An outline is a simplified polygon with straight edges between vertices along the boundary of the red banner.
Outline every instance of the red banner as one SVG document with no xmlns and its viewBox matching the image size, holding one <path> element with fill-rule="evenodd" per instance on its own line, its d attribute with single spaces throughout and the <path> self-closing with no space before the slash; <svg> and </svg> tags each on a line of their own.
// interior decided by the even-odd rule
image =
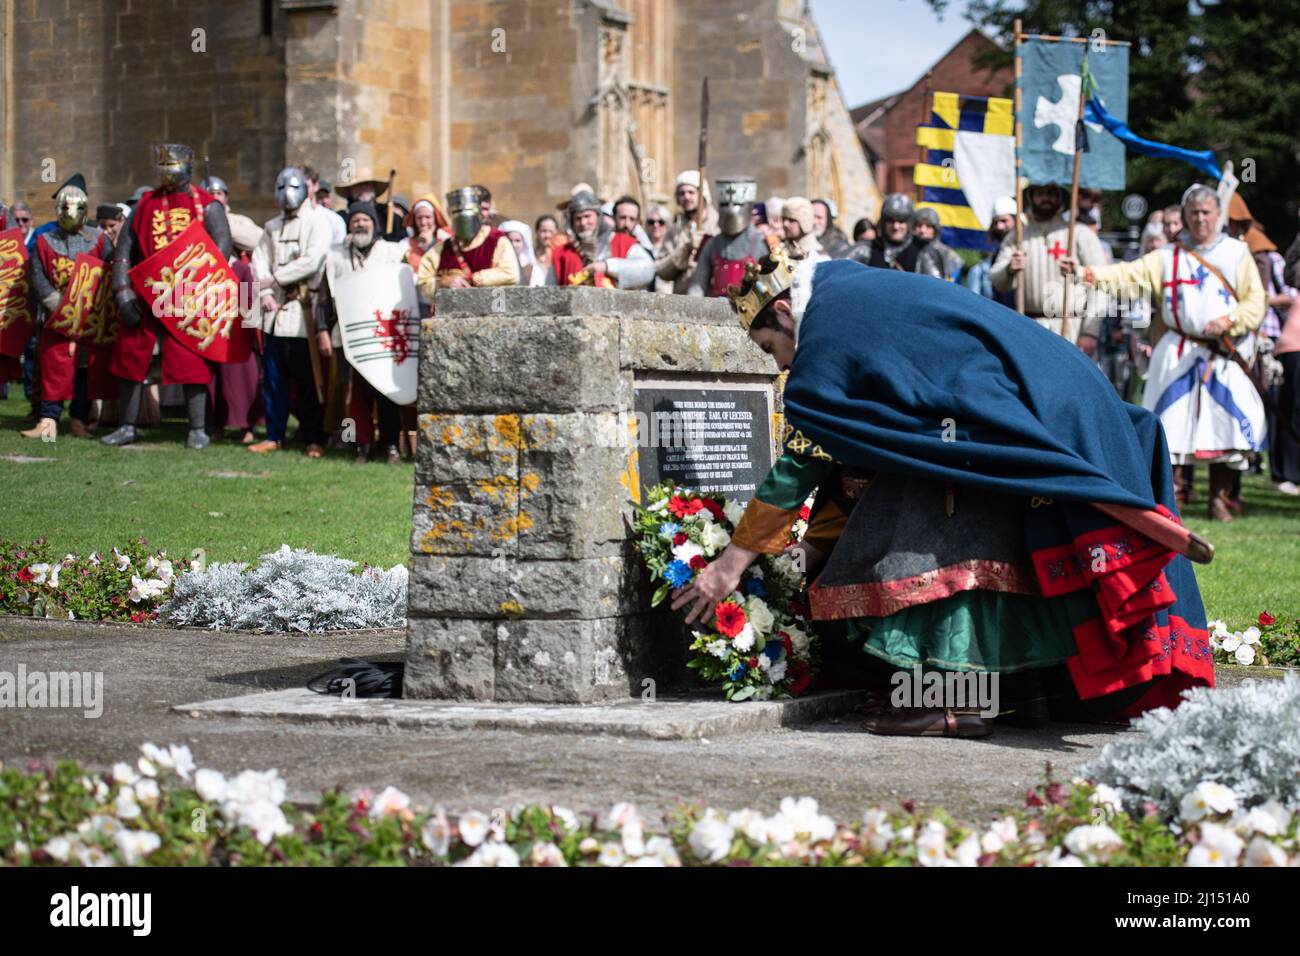
<svg viewBox="0 0 1300 956">
<path fill-rule="evenodd" d="M 200 222 L 196 220 L 173 240 L 129 271 L 132 285 L 167 331 L 188 349 L 206 360 L 225 363 L 242 363 L 252 353 L 248 330 L 243 327 L 240 314 L 240 292 L 238 279 Z"/>
<path fill-rule="evenodd" d="M 0 356 L 21 357 L 28 342 L 36 332 L 36 325 L 29 294 L 28 255 L 20 227 L 0 232 Z"/>
<path fill-rule="evenodd" d="M 82 252 L 76 258 L 71 275 L 56 310 L 46 319 L 46 327 L 63 337 L 99 346 L 108 345 L 116 341 L 120 327 L 117 311 L 110 295 L 111 280 L 108 267 L 101 259 Z"/>
</svg>

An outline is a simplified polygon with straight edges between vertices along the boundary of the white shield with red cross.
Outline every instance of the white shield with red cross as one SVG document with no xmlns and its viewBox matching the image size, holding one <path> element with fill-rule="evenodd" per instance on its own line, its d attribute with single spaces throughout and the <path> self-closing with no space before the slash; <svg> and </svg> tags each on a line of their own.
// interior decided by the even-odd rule
<svg viewBox="0 0 1300 956">
<path fill-rule="evenodd" d="M 330 277 L 330 287 L 338 316 L 340 334 L 346 359 L 376 390 L 400 406 L 414 403 L 417 394 L 420 312 L 413 271 L 406 263 L 377 263 L 356 271 Z"/>
</svg>

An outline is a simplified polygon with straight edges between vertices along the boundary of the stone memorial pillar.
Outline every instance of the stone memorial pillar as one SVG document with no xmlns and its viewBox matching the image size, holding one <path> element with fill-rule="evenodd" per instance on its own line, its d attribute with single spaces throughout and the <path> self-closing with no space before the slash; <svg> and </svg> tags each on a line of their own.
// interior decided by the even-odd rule
<svg viewBox="0 0 1300 956">
<path fill-rule="evenodd" d="M 629 537 L 628 500 L 665 477 L 747 500 L 772 461 L 777 428 L 773 361 L 752 344 L 724 301 L 589 288 L 512 288 L 439 291 L 436 317 L 424 320 L 420 348 L 419 429 L 413 510 L 412 555 L 404 693 L 405 697 L 582 703 L 640 696 L 649 677 L 661 691 L 684 672 L 681 627 L 662 609 L 650 612 L 648 576 Z"/>
</svg>

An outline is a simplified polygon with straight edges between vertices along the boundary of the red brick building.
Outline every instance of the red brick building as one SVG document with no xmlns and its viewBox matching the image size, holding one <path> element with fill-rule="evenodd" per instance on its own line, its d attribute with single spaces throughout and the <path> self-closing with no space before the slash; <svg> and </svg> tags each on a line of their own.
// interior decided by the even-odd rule
<svg viewBox="0 0 1300 956">
<path fill-rule="evenodd" d="M 977 29 L 972 29 L 904 91 L 853 108 L 850 114 L 881 193 L 913 192 L 912 169 L 920 155 L 915 128 L 928 118 L 930 107 L 929 91 L 941 91 L 973 96 L 1012 97 L 1014 78 L 1011 65 L 991 69 L 982 64 L 980 57 L 999 49 L 998 45 Z"/>
</svg>

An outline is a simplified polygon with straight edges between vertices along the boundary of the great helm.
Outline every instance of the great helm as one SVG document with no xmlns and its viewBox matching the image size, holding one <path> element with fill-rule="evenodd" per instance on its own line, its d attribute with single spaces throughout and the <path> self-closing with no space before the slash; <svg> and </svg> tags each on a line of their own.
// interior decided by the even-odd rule
<svg viewBox="0 0 1300 956">
<path fill-rule="evenodd" d="M 476 185 L 452 190 L 445 195 L 451 220 L 453 234 L 458 242 L 467 243 L 473 240 L 483 225 L 481 217 L 481 193 Z"/>
<path fill-rule="evenodd" d="M 748 330 L 759 313 L 780 294 L 790 288 L 795 274 L 795 262 L 790 259 L 782 246 L 776 246 L 770 257 L 770 266 L 765 272 L 759 263 L 750 262 L 746 265 L 744 275 L 740 284 L 730 286 L 728 292 L 729 301 L 742 326 Z"/>
<path fill-rule="evenodd" d="M 188 183 L 192 177 L 193 163 L 193 151 L 191 147 L 181 144 L 157 144 L 154 149 L 155 162 L 158 167 L 162 185 L 175 187 Z"/>
<path fill-rule="evenodd" d="M 751 224 L 753 207 L 757 194 L 757 185 L 755 179 L 748 177 L 733 177 L 718 180 L 718 206 L 719 228 L 725 235 L 734 236 L 742 232 Z"/>
<path fill-rule="evenodd" d="M 286 167 L 278 174 L 275 185 L 275 196 L 277 204 L 283 211 L 295 211 L 306 201 L 308 188 L 305 176 L 300 168 L 294 167 Z"/>
</svg>

